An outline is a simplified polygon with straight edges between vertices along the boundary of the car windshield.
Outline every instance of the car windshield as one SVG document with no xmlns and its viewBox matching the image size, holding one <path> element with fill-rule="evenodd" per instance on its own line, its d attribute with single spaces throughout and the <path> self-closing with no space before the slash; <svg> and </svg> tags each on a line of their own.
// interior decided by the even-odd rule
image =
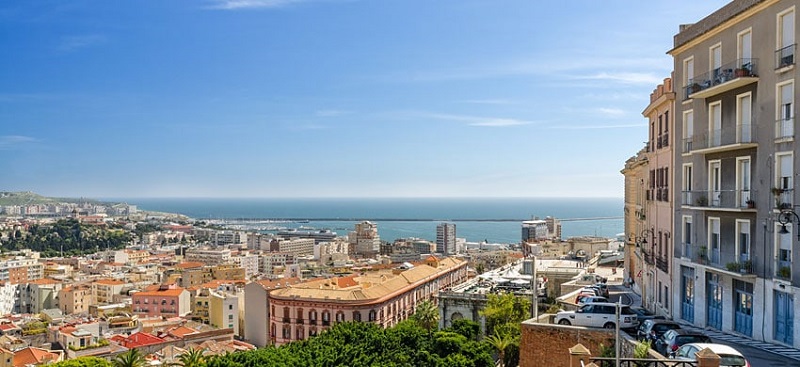
<svg viewBox="0 0 800 367">
<path fill-rule="evenodd" d="M 720 362 L 720 366 L 746 366 L 746 362 L 744 358 L 742 356 L 732 355 L 720 355 L 721 359 Z"/>
<path fill-rule="evenodd" d="M 635 312 L 628 307 L 622 307 L 620 311 L 621 314 L 626 315 L 636 315 L 636 312 Z"/>
</svg>

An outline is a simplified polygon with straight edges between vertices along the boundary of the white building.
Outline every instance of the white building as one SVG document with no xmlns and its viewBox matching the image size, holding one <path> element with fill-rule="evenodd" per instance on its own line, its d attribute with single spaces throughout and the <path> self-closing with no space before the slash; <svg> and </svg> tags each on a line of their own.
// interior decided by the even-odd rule
<svg viewBox="0 0 800 367">
<path fill-rule="evenodd" d="M 453 223 L 440 223 L 436 229 L 436 252 L 447 255 L 451 255 L 456 253 L 456 225 Z"/>
<path fill-rule="evenodd" d="M 380 251 L 380 237 L 377 228 L 377 224 L 368 221 L 364 221 L 355 225 L 355 230 L 349 233 L 348 238 L 353 251 L 348 251 L 352 254 L 360 255 L 366 257 L 370 257 L 379 253 Z"/>
</svg>

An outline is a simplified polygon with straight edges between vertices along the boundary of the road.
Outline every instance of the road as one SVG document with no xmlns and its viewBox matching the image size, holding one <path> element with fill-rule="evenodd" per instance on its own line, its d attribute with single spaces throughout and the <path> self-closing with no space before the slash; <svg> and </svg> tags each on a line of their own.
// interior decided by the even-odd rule
<svg viewBox="0 0 800 367">
<path fill-rule="evenodd" d="M 793 367 L 800 366 L 800 361 L 758 348 L 749 346 L 743 343 L 739 343 L 728 340 L 720 340 L 711 336 L 713 342 L 730 346 L 741 352 L 747 359 L 750 363 L 752 367 Z M 624 304 L 634 305 L 638 306 L 641 302 L 640 298 L 636 295 L 631 293 L 630 289 L 620 285 L 609 285 L 610 301 L 615 302 L 619 300 Z"/>
</svg>

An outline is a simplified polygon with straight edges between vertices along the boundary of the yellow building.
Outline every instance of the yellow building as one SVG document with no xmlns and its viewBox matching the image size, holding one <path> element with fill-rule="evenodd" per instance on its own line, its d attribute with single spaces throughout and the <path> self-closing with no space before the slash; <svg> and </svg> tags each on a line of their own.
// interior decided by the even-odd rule
<svg viewBox="0 0 800 367">
<path fill-rule="evenodd" d="M 90 304 L 93 304 L 92 291 L 92 287 L 82 284 L 63 288 L 58 293 L 58 305 L 64 314 L 68 314 L 88 312 Z"/>
</svg>

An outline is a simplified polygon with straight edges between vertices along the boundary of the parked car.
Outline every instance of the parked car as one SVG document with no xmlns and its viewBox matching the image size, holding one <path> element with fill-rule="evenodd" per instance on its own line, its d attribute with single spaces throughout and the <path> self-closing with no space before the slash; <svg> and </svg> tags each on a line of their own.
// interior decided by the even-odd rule
<svg viewBox="0 0 800 367">
<path fill-rule="evenodd" d="M 691 361 L 696 360 L 695 354 L 701 350 L 708 348 L 721 357 L 720 363 L 720 367 L 751 367 L 749 361 L 737 350 L 727 345 L 711 343 L 690 343 L 682 345 L 677 351 L 670 353 L 669 358 L 681 361 Z"/>
<path fill-rule="evenodd" d="M 599 296 L 603 296 L 602 290 L 601 290 L 597 287 L 589 286 L 587 286 L 580 289 L 580 293 L 592 293 L 595 295 Z"/>
<path fill-rule="evenodd" d="M 712 343 L 711 339 L 706 335 L 701 332 L 684 329 L 673 329 L 665 332 L 661 337 L 656 340 L 655 347 L 656 351 L 665 356 L 669 356 L 669 353 L 677 351 L 682 345 L 693 343 Z"/>
<path fill-rule="evenodd" d="M 603 283 L 597 283 L 592 287 L 596 287 L 600 289 L 602 293 L 601 295 L 604 297 L 608 298 L 609 296 L 609 292 L 607 284 Z"/>
<path fill-rule="evenodd" d="M 642 307 L 634 306 L 630 308 L 635 312 L 637 313 L 638 318 L 641 324 L 644 320 L 652 319 L 663 320 L 667 319 L 665 317 L 665 316 L 660 315 L 656 315 L 650 311 Z"/>
<path fill-rule="evenodd" d="M 563 325 L 570 325 L 591 327 L 616 328 L 616 310 L 617 304 L 613 303 L 590 303 L 582 306 L 575 311 L 563 311 L 556 314 L 554 322 Z M 636 327 L 638 323 L 636 315 L 627 305 L 621 305 L 619 324 L 620 328 L 629 328 Z"/>
<path fill-rule="evenodd" d="M 648 320 L 641 321 L 637 332 L 637 339 L 641 341 L 649 341 L 653 345 L 659 337 L 669 330 L 681 328 L 680 324 L 672 321 L 664 320 L 646 319 Z"/>
<path fill-rule="evenodd" d="M 587 295 L 583 296 L 579 295 L 576 304 L 581 305 L 592 303 L 609 303 L 609 301 L 606 297 L 598 296 L 591 296 Z"/>
</svg>

